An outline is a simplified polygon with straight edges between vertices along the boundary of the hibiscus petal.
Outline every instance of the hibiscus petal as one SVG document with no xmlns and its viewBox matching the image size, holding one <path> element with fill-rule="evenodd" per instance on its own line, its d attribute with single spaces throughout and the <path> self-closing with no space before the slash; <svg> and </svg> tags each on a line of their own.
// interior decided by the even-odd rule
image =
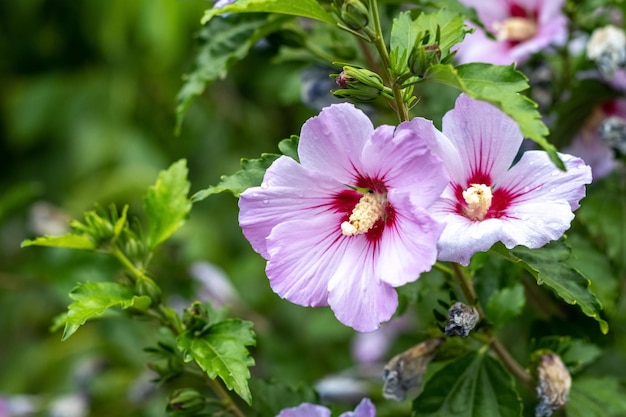
<svg viewBox="0 0 626 417">
<path fill-rule="evenodd" d="M 353 328 L 358 331 L 367 332 L 375 330 L 380 327 L 381 322 L 389 320 L 398 306 L 397 294 L 393 287 L 382 281 L 378 277 L 375 257 L 364 236 L 353 236 L 345 246 L 345 250 L 342 254 L 342 260 L 337 270 L 330 280 L 328 288 L 328 302 L 339 321 Z"/>
<path fill-rule="evenodd" d="M 448 182 L 448 177 L 443 164 L 439 158 L 433 155 L 427 143 L 434 143 L 441 134 L 436 130 L 431 121 L 419 117 L 409 122 L 402 123 L 395 131 L 389 126 L 382 126 L 376 129 L 371 139 L 366 144 L 363 151 L 362 162 L 368 176 L 383 179 L 388 188 L 412 194 L 416 198 L 412 201 L 420 206 L 427 207 L 437 199 Z"/>
<path fill-rule="evenodd" d="M 345 262 L 344 255 L 349 245 L 349 238 L 343 235 L 340 230 L 341 214 L 328 212 L 308 219 L 297 220 L 281 223 L 274 228 L 267 240 L 268 251 L 270 256 L 266 270 L 272 288 L 277 294 L 293 303 L 305 306 L 327 306 L 328 288 L 329 280 Z"/>
<path fill-rule="evenodd" d="M 304 403 L 299 406 L 285 409 L 284 409 L 275 417 L 331 417 L 331 411 L 327 408 L 323 406 L 308 403 Z"/>
<path fill-rule="evenodd" d="M 502 223 L 502 241 L 508 249 L 521 245 L 531 248 L 539 248 L 551 241 L 560 238 L 563 234 L 569 228 L 574 216 L 568 203 L 563 200 L 550 202 L 530 201 L 523 204 L 515 205 L 510 208 L 507 216 L 499 219 Z"/>
<path fill-rule="evenodd" d="M 470 186 L 467 182 L 479 177 L 485 176 L 493 180 L 504 174 L 512 163 L 523 140 L 523 136 L 514 120 L 491 104 L 472 99 L 462 93 L 456 101 L 454 109 L 450 110 L 443 118 L 443 134 L 451 141 L 458 151 L 464 171 L 464 178 L 456 178 L 454 172 L 450 172 L 453 179 L 463 187 Z M 451 171 L 451 164 L 456 162 L 454 154 L 439 154 L 449 171 Z M 445 147 L 438 148 L 445 152 Z"/>
<path fill-rule="evenodd" d="M 245 236 L 250 242 L 254 250 L 262 255 L 265 259 L 269 259 L 266 243 L 266 239 L 276 225 L 288 220 L 313 217 L 326 211 L 333 195 L 346 187 L 342 184 L 319 172 L 307 170 L 291 158 L 284 156 L 274 162 L 266 172 L 262 186 L 250 188 L 240 195 L 239 204 L 240 211 L 239 222 Z"/>
<path fill-rule="evenodd" d="M 456 262 L 466 266 L 468 265 L 473 254 L 489 250 L 493 244 L 500 240 L 502 236 L 502 222 L 498 219 L 488 219 L 481 221 L 473 221 L 461 215 L 451 213 L 441 217 L 436 216 L 438 220 L 445 221 L 446 226 L 439 240 L 438 247 L 439 252 L 438 259 L 442 261 L 447 261 Z"/>
<path fill-rule="evenodd" d="M 538 202 L 547 203 L 553 201 L 566 201 L 573 211 L 579 207 L 579 202 L 585 195 L 585 184 L 590 184 L 592 179 L 590 167 L 586 165 L 582 159 L 566 154 L 559 154 L 566 167 L 566 171 L 559 170 L 550 160 L 547 154 L 542 151 L 527 151 L 516 165 L 511 168 L 498 182 L 497 187 L 505 189 L 512 195 L 519 195 L 510 203 L 513 207 L 530 202 Z"/>
<path fill-rule="evenodd" d="M 298 149 L 298 154 L 302 165 L 306 168 L 323 172 L 327 175 L 345 184 L 353 184 L 356 175 L 355 166 L 359 165 L 360 157 L 365 143 L 371 136 L 374 130 L 372 123 L 366 115 L 351 104 L 347 103 L 341 103 L 324 108 L 319 115 L 308 120 L 302 127 Z"/>
<path fill-rule="evenodd" d="M 339 417 L 376 417 L 376 409 L 373 403 L 367 398 L 363 398 L 356 408 L 355 408 L 354 412 L 348 412 L 342 413 Z"/>
<path fill-rule="evenodd" d="M 436 244 L 445 224 L 437 222 L 423 209 L 414 206 L 408 202 L 408 195 L 399 201 L 392 191 L 389 196 L 389 200 L 396 210 L 394 225 L 386 227 L 380 240 L 377 264 L 377 273 L 383 281 L 395 287 L 414 281 L 424 272 L 429 271 L 437 258 Z"/>
</svg>

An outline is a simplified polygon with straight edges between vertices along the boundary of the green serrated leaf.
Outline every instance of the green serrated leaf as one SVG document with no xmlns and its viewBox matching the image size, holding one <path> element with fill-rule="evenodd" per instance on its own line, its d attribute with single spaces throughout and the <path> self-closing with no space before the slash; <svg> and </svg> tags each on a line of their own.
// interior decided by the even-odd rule
<svg viewBox="0 0 626 417">
<path fill-rule="evenodd" d="M 502 66 L 483 63 L 470 63 L 454 67 L 448 64 L 433 65 L 426 74 L 425 78 L 459 89 L 472 98 L 488 102 L 494 105 L 511 117 L 519 124 L 522 134 L 542 147 L 549 155 L 551 160 L 560 168 L 564 170 L 565 166 L 558 156 L 556 148 L 546 140 L 549 130 L 543 122 L 535 102 L 519 93 L 529 88 L 527 78 L 520 72 L 515 70 L 513 65 L 507 66 Z"/>
<path fill-rule="evenodd" d="M 299 140 L 299 137 L 296 135 L 292 135 L 289 139 L 285 139 L 279 142 L 278 147 L 282 154 L 287 156 L 299 162 L 299 157 L 297 152 Z"/>
<path fill-rule="evenodd" d="M 165 240 L 183 225 L 192 205 L 188 195 L 190 185 L 187 179 L 188 172 L 185 160 L 181 160 L 171 165 L 169 169 L 160 173 L 156 183 L 149 188 L 143 200 L 148 226 L 147 242 L 150 249 L 154 249 L 159 244 Z"/>
<path fill-rule="evenodd" d="M 192 201 L 195 202 L 201 201 L 211 195 L 229 191 L 237 197 L 248 188 L 261 185 L 264 176 L 267 169 L 280 155 L 274 154 L 262 154 L 260 159 L 250 159 L 242 158 L 241 163 L 242 169 L 233 175 L 227 176 L 222 176 L 220 182 L 216 185 L 200 191 L 192 196 Z"/>
<path fill-rule="evenodd" d="M 523 286 L 520 284 L 515 284 L 514 286 L 500 289 L 493 292 L 488 301 L 486 307 L 486 314 L 496 327 L 500 327 L 521 314 L 525 304 L 526 300 Z"/>
<path fill-rule="evenodd" d="M 194 70 L 189 74 L 185 75 L 183 85 L 177 96 L 176 119 L 176 134 L 180 132 L 184 116 L 193 99 L 202 94 L 210 83 L 225 76 L 231 66 L 245 57 L 249 51 L 260 39 L 277 30 L 281 27 L 285 19 L 261 15 L 231 15 L 214 21 L 209 25 L 203 28 L 198 37 L 201 45 L 194 64 Z"/>
<path fill-rule="evenodd" d="M 178 348 L 182 351 L 186 362 L 194 361 L 212 378 L 220 377 L 224 382 L 227 388 L 234 391 L 250 405 L 252 398 L 247 382 L 250 377 L 249 367 L 254 365 L 254 359 L 250 357 L 247 347 L 255 345 L 255 336 L 252 330 L 252 323 L 238 319 L 227 319 L 210 326 L 198 336 L 192 331 L 186 331 L 177 338 Z"/>
<path fill-rule="evenodd" d="M 522 413 L 522 403 L 514 387 L 514 382 L 511 375 L 507 373 L 499 362 L 485 353 L 473 351 L 447 364 L 432 376 L 425 384 L 422 392 L 413 402 L 413 417 L 520 417 Z"/>
<path fill-rule="evenodd" d="M 75 249 L 90 250 L 96 250 L 96 245 L 94 241 L 86 235 L 69 233 L 61 236 L 48 236 L 40 237 L 30 240 L 26 240 L 21 243 L 21 247 L 36 246 L 58 247 Z"/>
<path fill-rule="evenodd" d="M 613 377 L 582 377 L 574 380 L 571 389 L 569 399 L 565 407 L 568 417 L 621 417 L 626 415 L 626 392 L 620 385 L 619 381 Z"/>
<path fill-rule="evenodd" d="M 578 271 L 566 263 L 570 256 L 570 249 L 561 241 L 554 241 L 540 249 L 530 249 L 519 245 L 508 252 L 502 245 L 495 245 L 491 250 L 504 256 L 511 261 L 519 264 L 534 277 L 539 285 L 546 285 L 558 296 L 566 302 L 573 305 L 577 304 L 586 315 L 593 318 L 598 322 L 603 333 L 608 332 L 608 323 L 599 316 L 602 306 L 596 296 L 589 288 L 589 281 Z"/>
<path fill-rule="evenodd" d="M 577 217 L 587 228 L 594 239 L 598 241 L 607 254 L 616 264 L 621 266 L 622 271 L 626 271 L 626 189 L 621 174 L 613 177 L 604 179 L 590 190 L 582 205 L 577 212 Z"/>
<path fill-rule="evenodd" d="M 334 24 L 334 20 L 316 0 L 238 0 L 234 3 L 220 8 L 211 8 L 206 11 L 201 21 L 202 24 L 206 24 L 212 17 L 226 13 L 248 13 L 253 12 L 274 13 L 305 17 Z"/>
<path fill-rule="evenodd" d="M 109 309 L 113 307 L 121 307 L 122 309 L 135 308 L 139 310 L 144 310 L 148 308 L 153 300 L 146 296 L 136 296 L 132 290 L 126 287 L 116 283 L 106 282 L 87 282 L 77 285 L 70 293 L 70 298 L 75 301 L 69 305 L 67 314 L 64 317 L 65 323 L 65 327 L 62 339 L 65 340 L 71 336 L 76 330 L 88 320 L 99 317 Z M 62 316 L 54 323 L 58 324 Z"/>
<path fill-rule="evenodd" d="M 392 59 L 392 67 L 398 76 L 408 71 L 407 59 L 420 33 L 423 35 L 428 31 L 433 42 L 438 26 L 440 33 L 440 41 L 439 45 L 442 59 L 449 55 L 451 47 L 461 42 L 464 38 L 466 32 L 464 28 L 464 18 L 459 14 L 446 9 L 441 9 L 435 13 L 422 13 L 413 21 L 409 12 L 402 12 L 393 22 L 390 39 L 390 47 Z"/>
<path fill-rule="evenodd" d="M 303 403 L 314 403 L 318 402 L 317 396 L 312 387 L 302 385 L 300 386 L 292 386 L 279 381 L 272 381 L 268 382 L 255 378 L 250 381 L 250 386 L 254 403 L 255 412 L 257 417 L 274 417 L 278 415 L 282 409 L 298 406 Z"/>
</svg>

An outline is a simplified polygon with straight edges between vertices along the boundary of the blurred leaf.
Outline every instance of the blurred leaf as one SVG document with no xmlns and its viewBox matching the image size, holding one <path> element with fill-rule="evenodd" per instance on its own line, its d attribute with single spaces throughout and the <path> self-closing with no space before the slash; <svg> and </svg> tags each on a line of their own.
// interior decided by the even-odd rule
<svg viewBox="0 0 626 417">
<path fill-rule="evenodd" d="M 494 323 L 496 327 L 502 326 L 512 319 L 518 316 L 522 313 L 526 300 L 523 285 L 518 283 L 511 287 L 503 288 L 495 291 L 490 297 L 487 303 L 486 310 L 487 317 Z"/>
<path fill-rule="evenodd" d="M 464 25 L 464 21 L 461 15 L 445 9 L 441 9 L 434 13 L 422 13 L 413 21 L 410 12 L 402 12 L 393 22 L 390 39 L 390 55 L 392 68 L 397 75 L 401 75 L 409 71 L 407 63 L 409 55 L 413 49 L 419 35 L 424 36 L 428 30 L 430 37 L 429 42 L 434 44 L 438 26 L 440 31 L 440 41 L 439 45 L 442 59 L 448 56 L 450 48 L 463 40 L 465 34 Z"/>
<path fill-rule="evenodd" d="M 618 379 L 611 377 L 582 377 L 574 380 L 571 388 L 569 400 L 565 407 L 568 417 L 621 417 L 626 415 L 626 392 L 620 385 Z"/>
<path fill-rule="evenodd" d="M 189 191 L 190 184 L 187 180 L 188 171 L 185 160 L 181 160 L 171 165 L 169 169 L 160 173 L 156 183 L 148 189 L 143 201 L 148 223 L 148 231 L 147 238 L 148 246 L 152 249 L 172 235 L 178 229 L 183 225 L 191 207 L 191 202 L 187 196 Z"/>
<path fill-rule="evenodd" d="M 297 152 L 298 148 L 299 138 L 297 135 L 292 135 L 289 139 L 285 139 L 279 142 L 278 147 L 282 154 L 287 156 L 299 162 L 299 157 Z"/>
<path fill-rule="evenodd" d="M 232 4 L 219 8 L 212 8 L 207 10 L 201 20 L 202 24 L 206 24 L 213 16 L 228 13 L 242 13 L 257 12 L 285 14 L 306 17 L 334 24 L 334 20 L 319 3 L 317 0 L 238 0 Z"/>
<path fill-rule="evenodd" d="M 565 365 L 567 366 L 571 373 L 575 373 L 594 361 L 602 354 L 602 350 L 597 346 L 579 339 L 575 339 L 564 336 L 551 336 L 542 338 L 532 346 L 532 350 L 541 352 L 545 350 L 556 353 L 560 356 Z"/>
<path fill-rule="evenodd" d="M 519 93 L 529 88 L 528 80 L 521 72 L 514 69 L 514 65 L 506 66 L 501 66 L 482 63 L 470 63 L 454 67 L 448 64 L 433 65 L 426 73 L 425 78 L 459 89 L 472 98 L 488 102 L 497 107 L 517 122 L 524 136 L 531 139 L 547 151 L 551 159 L 560 169 L 566 169 L 558 156 L 555 147 L 545 139 L 549 132 L 538 111 L 536 103 L 529 98 Z"/>
<path fill-rule="evenodd" d="M 260 159 L 251 159 L 241 158 L 241 170 L 234 174 L 229 176 L 224 175 L 216 186 L 211 186 L 204 190 L 198 192 L 192 196 L 192 201 L 197 202 L 202 200 L 213 194 L 221 193 L 227 191 L 231 192 L 237 197 L 248 188 L 261 185 L 266 169 L 281 155 L 273 154 L 262 154 Z"/>
<path fill-rule="evenodd" d="M 61 236 L 48 236 L 40 237 L 30 240 L 26 240 L 21 243 L 21 247 L 36 246 L 61 247 L 66 248 L 88 250 L 96 250 L 96 244 L 90 237 L 86 235 L 69 233 Z"/>
<path fill-rule="evenodd" d="M 204 92 L 209 83 L 225 76 L 231 66 L 245 57 L 253 46 L 261 39 L 280 28 L 284 22 L 284 18 L 269 17 L 264 15 L 230 15 L 213 21 L 207 26 L 203 28 L 199 35 L 201 46 L 196 58 L 193 71 L 184 77 L 184 83 L 177 96 L 176 119 L 176 134 L 180 132 L 184 116 L 192 100 Z"/>
<path fill-rule="evenodd" d="M 570 258 L 565 262 L 579 271 L 590 280 L 590 288 L 598 297 L 604 309 L 609 313 L 614 311 L 619 294 L 618 287 L 619 279 L 617 274 L 613 270 L 606 253 L 599 251 L 589 240 L 577 235 L 569 235 L 566 244 L 572 251 Z"/>
<path fill-rule="evenodd" d="M 189 330 L 177 337 L 178 348 L 183 352 L 186 363 L 193 360 L 212 378 L 220 377 L 224 382 L 227 388 L 234 391 L 250 405 L 252 399 L 247 381 L 250 377 L 249 366 L 254 366 L 254 359 L 250 357 L 246 346 L 255 346 L 255 338 L 251 322 L 235 319 L 228 319 L 211 325 L 199 335 L 196 331 Z"/>
<path fill-rule="evenodd" d="M 275 380 L 267 382 L 258 378 L 250 380 L 250 386 L 254 403 L 254 407 L 257 417 L 276 417 L 283 408 L 295 407 L 303 403 L 316 403 L 318 399 L 316 394 L 312 387 L 308 387 L 303 385 L 295 387 Z"/>
<path fill-rule="evenodd" d="M 447 364 L 432 376 L 426 383 L 421 394 L 413 402 L 413 417 L 438 417 L 442 416 L 451 417 L 522 417 L 522 405 L 514 386 L 514 380 L 504 369 L 500 363 L 487 354 L 474 351 Z"/>
<path fill-rule="evenodd" d="M 134 308 L 141 310 L 148 308 L 152 301 L 148 296 L 136 296 L 132 290 L 119 284 L 110 282 L 87 282 L 77 285 L 70 293 L 70 298 L 74 300 L 68 307 L 68 311 L 64 318 L 65 320 L 65 327 L 62 339 L 65 340 L 71 336 L 76 330 L 88 320 L 99 317 L 109 308 L 118 306 L 123 309 Z"/>
<path fill-rule="evenodd" d="M 622 176 L 614 176 L 600 181 L 595 188 L 589 191 L 581 206 L 577 212 L 577 216 L 588 229 L 593 238 L 598 240 L 611 259 L 621 266 L 622 270 L 626 270 L 626 188 Z"/>
<path fill-rule="evenodd" d="M 595 295 L 589 288 L 589 280 L 578 271 L 566 263 L 570 256 L 570 249 L 561 241 L 554 241 L 539 249 L 530 249 L 519 245 L 508 252 L 501 243 L 493 246 L 492 250 L 504 256 L 511 261 L 519 264 L 534 277 L 539 285 L 545 284 L 558 296 L 566 302 L 573 305 L 578 304 L 583 312 L 588 316 L 593 318 L 598 322 L 603 333 L 608 332 L 608 324 L 600 316 L 601 304 Z"/>
</svg>

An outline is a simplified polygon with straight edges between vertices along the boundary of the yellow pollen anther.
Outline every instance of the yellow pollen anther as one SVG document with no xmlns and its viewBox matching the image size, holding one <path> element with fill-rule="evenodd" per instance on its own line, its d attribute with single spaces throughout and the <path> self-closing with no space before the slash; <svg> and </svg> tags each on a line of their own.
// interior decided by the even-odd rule
<svg viewBox="0 0 626 417">
<path fill-rule="evenodd" d="M 342 233 L 347 236 L 352 236 L 366 232 L 372 228 L 378 219 L 384 215 L 385 209 L 385 198 L 383 195 L 375 193 L 366 193 L 361 198 L 353 210 L 348 220 L 343 222 L 341 226 Z"/>
<path fill-rule="evenodd" d="M 462 193 L 464 199 L 468 206 L 464 210 L 465 215 L 472 220 L 483 220 L 491 205 L 493 195 L 490 187 L 483 184 L 470 184 L 470 187 Z"/>
<path fill-rule="evenodd" d="M 513 17 L 500 22 L 494 22 L 493 27 L 496 33 L 496 39 L 499 41 L 510 41 L 523 42 L 533 37 L 537 34 L 538 28 L 536 22 L 530 19 L 518 17 Z"/>
</svg>

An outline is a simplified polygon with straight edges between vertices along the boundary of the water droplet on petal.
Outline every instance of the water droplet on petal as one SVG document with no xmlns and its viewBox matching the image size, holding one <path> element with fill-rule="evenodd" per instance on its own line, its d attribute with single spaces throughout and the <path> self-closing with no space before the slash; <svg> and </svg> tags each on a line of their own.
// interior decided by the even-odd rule
<svg viewBox="0 0 626 417">
<path fill-rule="evenodd" d="M 268 199 L 264 199 L 263 202 L 264 204 L 268 204 L 269 202 L 269 200 Z"/>
<path fill-rule="evenodd" d="M 263 189 L 267 189 L 269 186 L 269 182 L 267 181 L 263 181 L 262 185 L 261 183 L 261 188 Z"/>
<path fill-rule="evenodd" d="M 525 186 L 523 190 L 524 192 L 525 193 L 526 193 L 531 189 L 527 186 Z"/>
<path fill-rule="evenodd" d="M 555 193 L 556 192 L 556 188 L 551 188 L 550 191 L 551 193 Z"/>
<path fill-rule="evenodd" d="M 553 177 L 558 175 L 558 172 L 557 171 L 553 171 L 551 174 L 552 177 L 553 175 Z"/>
</svg>

